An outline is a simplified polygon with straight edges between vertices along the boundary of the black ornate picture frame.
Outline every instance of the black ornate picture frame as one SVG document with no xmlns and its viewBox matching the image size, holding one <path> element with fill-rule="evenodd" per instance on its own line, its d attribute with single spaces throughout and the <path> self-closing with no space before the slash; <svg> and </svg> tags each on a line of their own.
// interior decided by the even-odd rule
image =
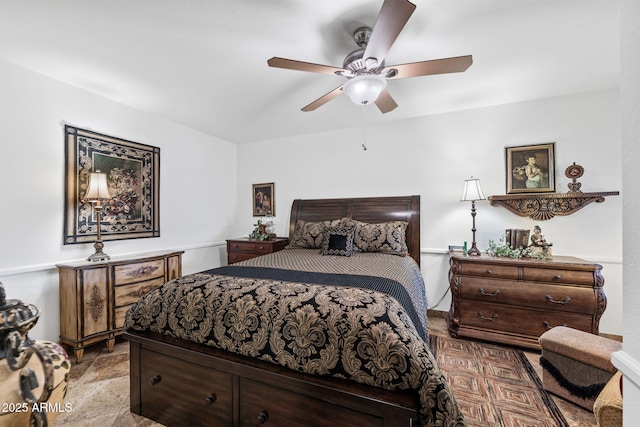
<svg viewBox="0 0 640 427">
<path fill-rule="evenodd" d="M 97 218 L 92 204 L 82 201 L 87 189 L 89 172 L 100 171 L 106 173 L 111 199 L 103 203 L 101 235 L 103 240 L 113 240 L 156 237 L 160 237 L 159 216 L 159 182 L 160 148 L 134 142 L 67 125 L 64 127 L 65 149 L 65 187 L 64 244 L 91 243 L 95 241 L 97 233 Z"/>
<path fill-rule="evenodd" d="M 505 147 L 506 167 L 506 194 L 555 192 L 555 142 L 532 145 Z"/>
<path fill-rule="evenodd" d="M 275 183 L 264 183 L 262 184 L 253 184 L 252 188 L 253 202 L 253 216 L 267 216 L 270 212 L 272 216 L 275 216 Z"/>
</svg>

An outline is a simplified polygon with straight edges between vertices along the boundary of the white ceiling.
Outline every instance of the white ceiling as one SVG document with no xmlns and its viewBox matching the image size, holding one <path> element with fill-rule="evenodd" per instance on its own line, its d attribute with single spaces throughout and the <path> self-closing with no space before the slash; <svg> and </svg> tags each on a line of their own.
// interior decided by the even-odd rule
<svg viewBox="0 0 640 427">
<path fill-rule="evenodd" d="M 300 108 L 345 82 L 342 77 L 267 67 L 267 60 L 274 56 L 340 67 L 346 54 L 357 48 L 350 34 L 361 25 L 373 26 L 383 0 L 0 0 L 0 59 L 15 64 L 134 107 L 164 117 L 234 143 L 252 142 L 362 125 L 363 111 L 343 95 L 312 112 L 301 112 Z M 389 65 L 472 54 L 474 63 L 466 72 L 389 81 L 387 88 L 400 107 L 384 116 L 373 106 L 366 108 L 366 122 L 383 122 L 425 115 L 615 87 L 619 86 L 619 24 L 620 0 L 414 0 L 417 8 L 385 59 Z"/>
</svg>

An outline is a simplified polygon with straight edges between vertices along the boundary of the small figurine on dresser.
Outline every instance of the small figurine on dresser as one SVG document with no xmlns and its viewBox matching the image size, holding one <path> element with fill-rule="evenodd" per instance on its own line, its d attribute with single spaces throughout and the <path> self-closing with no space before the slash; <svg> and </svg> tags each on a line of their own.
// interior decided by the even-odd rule
<svg viewBox="0 0 640 427">
<path fill-rule="evenodd" d="M 542 234 L 541 229 L 537 224 L 533 230 L 533 235 L 531 236 L 531 240 L 530 251 L 532 255 L 541 255 L 545 257 L 552 257 L 551 249 L 552 243 L 547 242 L 545 238 Z"/>
</svg>

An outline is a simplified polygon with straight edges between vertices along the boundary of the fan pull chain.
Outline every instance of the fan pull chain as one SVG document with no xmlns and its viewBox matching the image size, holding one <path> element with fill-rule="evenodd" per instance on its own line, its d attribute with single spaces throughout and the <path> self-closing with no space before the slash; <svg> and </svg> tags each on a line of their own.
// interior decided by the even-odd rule
<svg viewBox="0 0 640 427">
<path fill-rule="evenodd" d="M 363 104 L 362 109 L 362 145 L 363 151 L 367 151 L 366 138 L 366 121 L 365 112 L 366 106 L 367 105 Z"/>
</svg>

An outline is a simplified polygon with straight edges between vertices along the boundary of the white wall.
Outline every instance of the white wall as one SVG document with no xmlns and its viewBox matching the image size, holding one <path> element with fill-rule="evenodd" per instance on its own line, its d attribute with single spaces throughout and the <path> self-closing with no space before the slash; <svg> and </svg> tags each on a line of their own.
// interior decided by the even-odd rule
<svg viewBox="0 0 640 427">
<path fill-rule="evenodd" d="M 624 396 L 623 425 L 628 426 L 637 426 L 640 418 L 640 327 L 640 311 L 637 307 L 640 296 L 640 287 L 637 280 L 640 275 L 640 248 L 638 241 L 640 234 L 640 222 L 637 215 L 640 210 L 640 194 L 637 187 L 640 179 L 640 96 L 640 2 L 625 1 L 622 8 L 621 53 L 622 62 L 621 73 L 622 142 L 624 191 L 627 195 L 624 199 L 623 209 L 624 241 L 624 311 L 625 315 L 623 352 L 614 356 L 614 365 L 624 373 Z"/>
<path fill-rule="evenodd" d="M 620 191 L 622 186 L 619 99 L 618 89 L 424 117 L 367 127 L 366 132 L 368 150 L 362 150 L 362 123 L 357 120 L 355 128 L 238 146 L 239 227 L 235 230 L 238 235 L 248 235 L 255 220 L 251 215 L 251 187 L 253 183 L 276 182 L 276 228 L 279 235 L 287 235 L 290 205 L 295 198 L 353 197 L 421 194 L 421 220 L 422 272 L 428 287 L 427 294 L 430 305 L 436 303 L 447 290 L 448 259 L 444 252 L 448 245 L 471 241 L 471 204 L 459 202 L 463 181 L 471 175 L 480 178 L 485 195 L 505 194 L 504 146 L 556 142 L 557 191 L 566 193 L 569 180 L 564 175 L 564 169 L 575 161 L 586 169 L 580 181 L 584 192 Z M 572 215 L 541 222 L 519 217 L 500 207 L 491 207 L 488 202 L 478 202 L 476 222 L 478 247 L 486 250 L 489 239 L 498 240 L 507 228 L 531 228 L 538 223 L 548 240 L 554 243 L 554 254 L 578 256 L 603 265 L 608 306 L 600 325 L 601 332 L 622 335 L 622 195 L 607 198 L 604 203 L 590 205 Z M 437 309 L 447 311 L 451 300 L 447 296 Z"/>
<path fill-rule="evenodd" d="M 0 281 L 4 284 L 8 299 L 17 299 L 36 305 L 42 312 L 40 320 L 30 334 L 31 338 L 57 340 L 59 333 L 58 278 L 55 263 L 87 258 L 94 250 L 92 244 L 63 245 L 62 232 L 64 201 L 64 146 L 62 122 L 153 146 L 160 147 L 160 238 L 152 238 L 105 242 L 105 252 L 112 256 L 147 252 L 162 249 L 185 249 L 183 272 L 188 273 L 218 266 L 227 261 L 224 243 L 235 217 L 236 197 L 236 146 L 232 144 L 152 115 L 147 114 L 4 62 L 0 62 L 0 244 Z"/>
</svg>

